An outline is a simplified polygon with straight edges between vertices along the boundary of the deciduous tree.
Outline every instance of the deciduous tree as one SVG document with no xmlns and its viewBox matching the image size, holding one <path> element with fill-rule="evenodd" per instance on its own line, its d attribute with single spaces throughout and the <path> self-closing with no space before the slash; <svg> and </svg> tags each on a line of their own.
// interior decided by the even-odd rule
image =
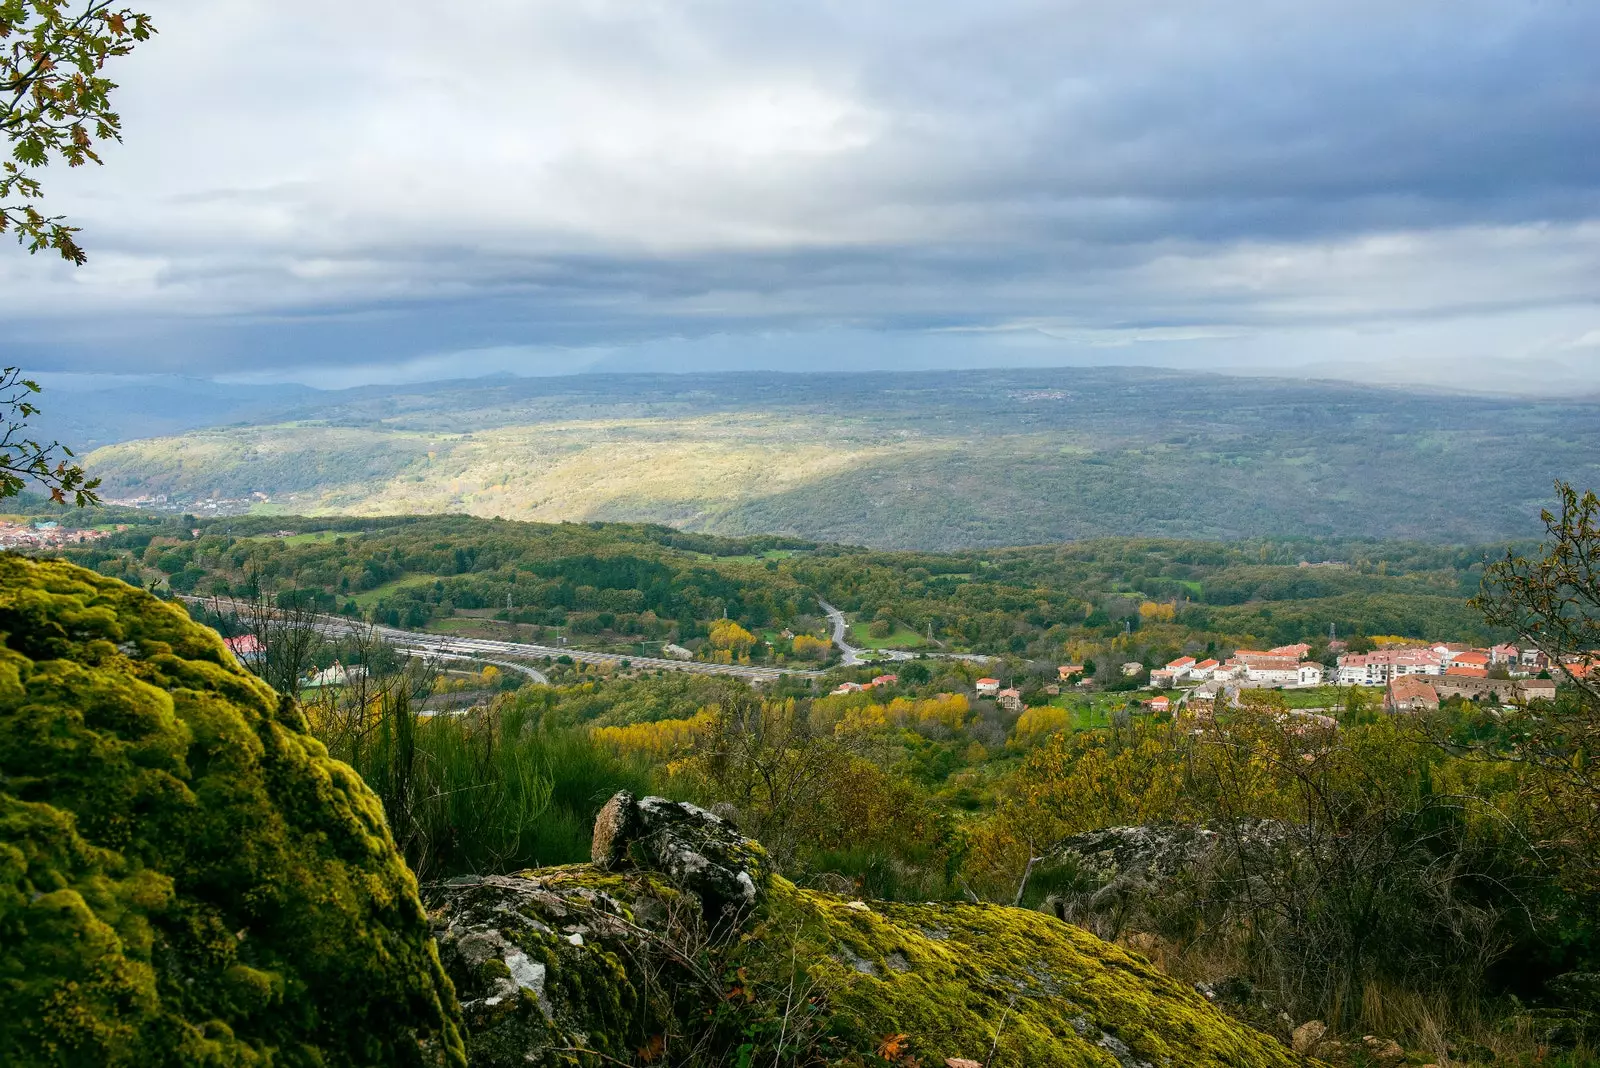
<svg viewBox="0 0 1600 1068">
<path fill-rule="evenodd" d="M 156 31 L 148 16 L 103 0 L 68 3 L 58 0 L 0 0 L 0 127 L 10 147 L 10 157 L 0 164 L 0 234 L 10 231 L 31 254 L 51 248 L 76 266 L 86 261 L 85 253 L 74 237 L 80 230 L 39 207 L 45 190 L 39 173 L 53 161 L 72 167 L 101 162 L 95 145 L 120 138 L 121 120 L 110 104 L 116 84 L 104 74 L 108 61 L 125 55 Z M 28 420 L 39 412 L 32 402 L 40 387 L 14 366 L 0 371 L 0 419 L 5 425 L 0 444 L 0 499 L 16 495 L 30 482 L 44 486 L 58 503 L 71 497 L 78 506 L 96 503 L 98 480 L 88 480 L 69 449 L 57 442 L 41 443 L 28 429 Z"/>
</svg>

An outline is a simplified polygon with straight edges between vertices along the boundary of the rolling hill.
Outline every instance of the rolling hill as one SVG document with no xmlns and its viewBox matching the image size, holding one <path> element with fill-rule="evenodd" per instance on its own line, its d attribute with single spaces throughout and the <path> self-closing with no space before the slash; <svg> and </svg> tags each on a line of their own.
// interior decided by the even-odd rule
<svg viewBox="0 0 1600 1068">
<path fill-rule="evenodd" d="M 111 499 L 167 495 L 169 508 L 215 514 L 245 510 L 308 514 L 460 513 L 521 519 L 647 521 L 721 534 L 775 533 L 879 547 L 936 549 L 1042 543 L 1114 535 L 1216 538 L 1323 535 L 1479 542 L 1532 535 L 1554 478 L 1600 484 L 1600 404 L 1409 392 L 1332 383 L 1200 375 L 1144 369 L 1045 370 L 842 375 L 603 375 L 364 388 L 290 402 L 259 421 L 106 445 L 86 457 Z"/>
</svg>

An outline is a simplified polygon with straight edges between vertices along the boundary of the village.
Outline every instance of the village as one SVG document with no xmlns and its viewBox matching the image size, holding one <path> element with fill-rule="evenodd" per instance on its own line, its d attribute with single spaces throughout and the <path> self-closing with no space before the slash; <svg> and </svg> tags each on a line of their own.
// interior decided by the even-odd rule
<svg viewBox="0 0 1600 1068">
<path fill-rule="evenodd" d="M 1312 647 L 1304 642 L 1262 650 L 1240 649 L 1223 660 L 1183 656 L 1150 671 L 1140 690 L 1155 695 L 1129 703 L 1131 712 L 1179 713 L 1206 719 L 1218 708 L 1238 704 L 1241 691 L 1255 689 L 1315 692 L 1332 686 L 1383 690 L 1383 709 L 1393 714 L 1437 710 L 1442 701 L 1452 697 L 1515 704 L 1554 699 L 1559 679 L 1586 678 L 1600 654 L 1553 663 L 1541 650 L 1502 644 L 1484 649 L 1456 642 L 1415 642 L 1362 653 L 1337 653 L 1331 667 L 1310 658 Z M 1027 704 L 1022 689 L 990 676 L 973 682 L 974 696 L 993 701 L 1006 712 L 1021 713 Z M 1084 693 L 1098 684 L 1082 663 L 1058 665 L 1056 684 L 1044 687 L 1041 695 L 1051 700 L 1069 689 Z M 897 674 L 881 674 L 866 682 L 844 681 L 830 692 L 834 695 L 865 692 L 897 684 Z M 1146 673 L 1146 665 L 1132 661 L 1120 665 L 1119 675 L 1130 680 Z M 1316 713 L 1333 709 L 1297 709 L 1294 715 L 1334 721 Z"/>
<path fill-rule="evenodd" d="M 28 550 L 51 549 L 72 545 L 82 545 L 107 537 L 109 532 L 104 530 L 68 528 L 52 520 L 33 520 L 25 522 L 0 521 L 0 550 Z"/>
<path fill-rule="evenodd" d="M 1223 661 L 1182 656 L 1149 673 L 1148 689 L 1182 691 L 1177 699 L 1161 694 L 1146 703 L 1152 711 L 1163 712 L 1180 703 L 1196 714 L 1211 712 L 1219 702 L 1234 703 L 1240 690 L 1255 688 L 1302 690 L 1329 685 L 1383 689 L 1385 710 L 1394 713 L 1436 710 L 1442 700 L 1452 697 L 1520 704 L 1555 698 L 1558 677 L 1585 678 L 1596 657 L 1572 657 L 1555 664 L 1541 650 L 1502 644 L 1485 649 L 1454 642 L 1418 643 L 1337 655 L 1332 668 L 1309 658 L 1311 646 L 1301 643 L 1260 650 L 1239 650 Z M 1059 670 L 1061 681 L 1081 681 L 1082 667 L 1064 664 Z M 1123 664 L 1123 672 L 1132 676 L 1143 670 L 1142 664 Z"/>
</svg>

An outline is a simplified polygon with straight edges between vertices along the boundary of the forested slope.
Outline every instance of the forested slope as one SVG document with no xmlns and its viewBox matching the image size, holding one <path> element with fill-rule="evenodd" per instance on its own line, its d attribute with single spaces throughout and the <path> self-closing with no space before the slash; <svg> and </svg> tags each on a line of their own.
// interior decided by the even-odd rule
<svg viewBox="0 0 1600 1068">
<path fill-rule="evenodd" d="M 646 521 L 727 534 L 775 533 L 882 547 L 953 549 L 1123 535 L 1219 538 L 1314 535 L 1481 541 L 1536 534 L 1538 506 L 1557 477 L 1588 485 L 1600 474 L 1600 405 L 1407 392 L 1334 383 L 1235 378 L 1138 369 L 1056 370 L 844 375 L 591 376 L 376 388 L 327 395 L 254 423 L 108 446 L 87 457 L 111 497 L 169 495 L 172 507 L 194 509 L 213 496 L 237 501 L 220 509 L 289 513 L 459 512 L 520 519 Z"/>
<path fill-rule="evenodd" d="M 1492 548 L 1330 539 L 1206 542 L 1169 539 L 1103 539 L 1061 545 L 942 553 L 874 550 L 774 536 L 728 538 L 645 524 L 539 524 L 458 516 L 145 518 L 91 546 L 66 550 L 71 558 L 111 575 L 183 593 L 300 598 L 324 611 L 400 626 L 572 640 L 588 646 L 642 652 L 639 642 L 698 643 L 718 620 L 735 621 L 751 635 L 749 656 L 794 656 L 796 635 L 824 633 L 819 597 L 845 610 L 862 641 L 879 631 L 907 648 L 1020 655 L 1046 661 L 1117 648 L 1116 657 L 1157 660 L 1185 651 L 1242 645 L 1382 634 L 1485 641 L 1497 636 L 1466 606 Z"/>
</svg>

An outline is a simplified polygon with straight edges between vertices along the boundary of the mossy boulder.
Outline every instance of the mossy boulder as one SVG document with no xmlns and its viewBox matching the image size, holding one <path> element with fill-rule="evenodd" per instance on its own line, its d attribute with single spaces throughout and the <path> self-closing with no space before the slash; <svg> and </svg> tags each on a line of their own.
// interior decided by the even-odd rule
<svg viewBox="0 0 1600 1068">
<path fill-rule="evenodd" d="M 143 591 L 68 564 L 0 555 L 0 1062 L 6 1065 L 441 1066 L 465 1064 L 453 993 L 438 959 L 412 877 L 388 835 L 379 801 L 354 773 L 309 736 L 299 709 L 238 666 L 213 632 Z"/>
<path fill-rule="evenodd" d="M 459 881 L 427 888 L 444 959 L 464 1003 L 470 1059 L 474 1066 L 645 1063 L 708 1065 L 744 1063 L 937 1066 L 961 1060 L 1001 1068 L 1290 1066 L 1310 1063 L 1272 1038 L 1240 1024 L 1147 961 L 1044 913 L 990 905 L 862 902 L 801 888 L 770 872 L 760 847 L 708 814 L 654 799 L 618 798 L 596 836 L 596 863 Z M 747 870 L 758 892 L 729 939 L 724 893 L 707 898 L 696 874 L 710 869 Z M 704 866 L 678 848 L 618 848 L 619 840 L 647 843 L 656 826 L 670 826 L 674 842 L 697 841 Z M 688 878 L 652 866 L 662 854 Z"/>
</svg>

